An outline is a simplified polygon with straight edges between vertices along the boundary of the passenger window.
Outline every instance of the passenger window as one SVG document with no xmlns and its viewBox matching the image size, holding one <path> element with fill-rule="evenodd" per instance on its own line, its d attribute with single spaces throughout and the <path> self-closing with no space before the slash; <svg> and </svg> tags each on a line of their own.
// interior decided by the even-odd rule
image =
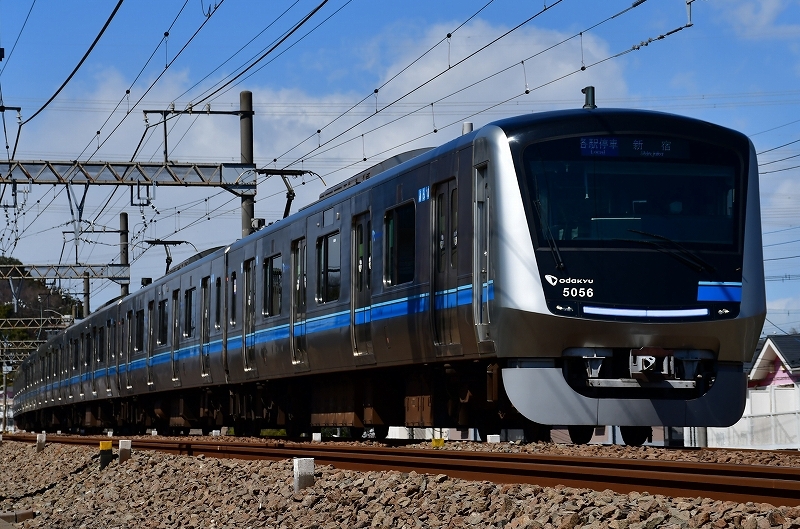
<svg viewBox="0 0 800 529">
<path fill-rule="evenodd" d="M 280 254 L 264 260 L 263 276 L 263 303 L 262 314 L 265 316 L 274 316 L 280 314 L 281 309 L 282 291 L 282 258 Z"/>
<path fill-rule="evenodd" d="M 318 273 L 317 296 L 318 302 L 323 303 L 334 301 L 339 299 L 341 276 L 341 238 L 339 232 L 334 233 L 317 239 L 317 267 Z"/>
<path fill-rule="evenodd" d="M 408 203 L 387 212 L 384 221 L 385 253 L 384 279 L 388 285 L 395 285 L 409 282 L 414 279 L 415 269 L 415 212 L 413 203 Z"/>
</svg>

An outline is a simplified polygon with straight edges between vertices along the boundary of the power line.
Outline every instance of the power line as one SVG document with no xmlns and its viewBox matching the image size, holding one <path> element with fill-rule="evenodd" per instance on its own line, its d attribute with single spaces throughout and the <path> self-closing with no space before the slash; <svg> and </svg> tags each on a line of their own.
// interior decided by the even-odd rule
<svg viewBox="0 0 800 529">
<path fill-rule="evenodd" d="M 800 165 L 795 165 L 797 166 L 794 166 L 778 169 L 767 171 L 759 171 L 759 174 L 768 174 L 772 173 L 781 172 L 793 169 L 800 168 Z"/>
<path fill-rule="evenodd" d="M 18 129 L 12 159 L 15 155 L 22 127 L 33 119 L 47 107 L 60 93 L 74 76 L 93 50 L 108 27 L 121 6 L 124 0 L 118 0 L 118 2 L 104 25 L 82 58 L 67 78 L 51 97 L 32 116 L 21 123 Z"/>
<path fill-rule="evenodd" d="M 399 97 L 371 115 L 359 121 L 332 138 L 322 143 L 317 147 L 283 168 L 288 168 L 306 158 L 315 151 L 354 129 L 368 120 L 377 115 L 385 109 L 399 102 L 435 80 L 452 69 L 462 64 L 490 46 L 496 43 L 521 27 L 525 25 L 550 9 L 561 3 L 564 0 L 557 0 L 549 6 L 544 5 L 543 9 L 516 26 L 510 29 L 452 65 L 448 65 L 448 68 L 440 72 L 414 88 Z"/>
<path fill-rule="evenodd" d="M 26 26 L 34 6 L 35 6 L 36 0 L 33 0 L 30 8 L 27 14 L 22 26 L 12 47 L 8 55 L 5 59 L 2 69 L 0 69 L 0 75 L 1 77 L 13 53 Z"/>
<path fill-rule="evenodd" d="M 779 149 L 787 146 L 796 143 L 800 142 L 800 139 L 797 139 L 779 146 L 759 152 L 759 153 L 756 154 L 759 155 Z"/>
<path fill-rule="evenodd" d="M 310 12 L 282 37 L 279 41 L 272 46 L 256 60 L 224 84 L 194 104 L 199 105 L 212 97 L 231 84 L 265 58 L 286 40 L 298 30 L 330 0 L 324 0 Z M 353 0 L 348 0 L 348 3 Z"/>
</svg>

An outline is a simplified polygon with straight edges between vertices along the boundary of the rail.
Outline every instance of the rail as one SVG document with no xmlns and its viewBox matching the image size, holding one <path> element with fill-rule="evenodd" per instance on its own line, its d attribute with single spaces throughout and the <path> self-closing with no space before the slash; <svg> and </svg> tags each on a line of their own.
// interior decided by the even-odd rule
<svg viewBox="0 0 800 529">
<path fill-rule="evenodd" d="M 800 472 L 797 468 L 787 467 L 631 459 L 448 450 L 300 442 L 263 441 L 258 443 L 250 442 L 155 438 L 134 438 L 132 445 L 134 450 L 154 450 L 175 454 L 224 458 L 277 460 L 298 457 L 313 457 L 317 464 L 358 471 L 392 470 L 433 474 L 445 474 L 451 477 L 472 480 L 486 480 L 498 483 L 522 483 L 549 486 L 561 485 L 599 490 L 610 489 L 621 494 L 635 491 L 677 497 L 705 497 L 718 500 L 742 502 L 763 502 L 779 505 L 800 506 Z M 48 436 L 48 442 L 94 446 L 108 437 Z M 35 443 L 35 434 L 5 435 L 4 440 Z"/>
</svg>

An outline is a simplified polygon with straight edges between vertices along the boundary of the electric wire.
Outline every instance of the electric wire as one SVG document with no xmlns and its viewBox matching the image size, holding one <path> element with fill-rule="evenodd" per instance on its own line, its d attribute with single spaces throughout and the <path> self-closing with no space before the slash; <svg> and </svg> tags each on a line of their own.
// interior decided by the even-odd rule
<svg viewBox="0 0 800 529">
<path fill-rule="evenodd" d="M 800 138 L 786 143 L 757 153 L 758 156 L 759 155 L 779 149 L 787 146 L 790 145 L 800 142 Z"/>
<path fill-rule="evenodd" d="M 36 0 L 33 0 L 21 28 L 11 49 L 8 55 L 4 58 L 4 62 L 2 67 L 0 70 L 0 75 L 1 77 L 10 60 L 15 50 L 21 36 L 25 29 L 30 16 L 33 9 L 36 3 Z"/>
<path fill-rule="evenodd" d="M 477 11 L 442 38 L 376 88 L 370 93 L 343 112 L 338 115 L 331 121 L 313 133 L 285 152 L 275 158 L 277 160 L 282 158 L 333 124 L 372 97 L 376 95 L 391 82 L 405 72 L 415 64 L 421 60 L 453 34 L 455 33 L 489 6 L 495 0 L 490 0 Z"/>
<path fill-rule="evenodd" d="M 256 60 L 224 84 L 209 94 L 201 98 L 195 105 L 199 105 L 206 101 L 234 82 L 270 54 L 314 16 L 329 0 L 324 0 L 319 4 L 292 28 L 280 39 Z M 348 0 L 348 4 L 353 0 Z"/>
<path fill-rule="evenodd" d="M 13 158 L 16 152 L 22 127 L 36 117 L 56 98 L 78 71 L 95 47 L 120 8 L 124 0 L 118 0 L 114 9 L 104 25 L 82 58 L 67 78 L 51 97 L 30 117 L 23 121 L 20 125 L 17 131 L 17 136 L 15 142 L 14 151 L 11 158 Z"/>
<path fill-rule="evenodd" d="M 505 37 L 554 7 L 565 0 L 557 0 L 549 6 L 545 5 L 544 8 L 516 26 L 508 30 L 452 65 L 427 80 L 394 100 L 373 114 L 359 121 L 332 138 L 323 142 L 317 147 L 313 149 L 305 155 L 299 158 L 284 167 L 287 168 L 292 166 L 307 158 L 310 154 L 345 134 L 351 131 L 368 120 L 377 115 L 383 110 L 395 104 L 429 84 L 454 68 L 462 64 Z"/>
</svg>

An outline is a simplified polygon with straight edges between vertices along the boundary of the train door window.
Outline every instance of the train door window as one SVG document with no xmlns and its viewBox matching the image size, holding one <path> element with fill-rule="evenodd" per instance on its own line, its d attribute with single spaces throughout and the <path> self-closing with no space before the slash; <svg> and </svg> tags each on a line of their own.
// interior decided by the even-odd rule
<svg viewBox="0 0 800 529">
<path fill-rule="evenodd" d="M 83 366 L 91 366 L 92 350 L 92 335 L 88 332 L 82 337 L 84 338 L 83 353 Z"/>
<path fill-rule="evenodd" d="M 194 335 L 196 323 L 195 320 L 195 308 L 194 304 L 195 296 L 195 288 L 186 290 L 184 296 L 184 326 L 183 335 L 186 337 L 191 337 Z"/>
<path fill-rule="evenodd" d="M 255 259 L 249 259 L 244 262 L 243 271 L 243 293 L 242 297 L 243 303 L 243 331 L 242 331 L 244 351 L 244 368 L 247 372 L 252 369 L 255 361 L 255 321 L 256 303 L 255 298 L 256 294 L 255 279 Z"/>
<path fill-rule="evenodd" d="M 236 272 L 231 272 L 230 277 L 231 288 L 230 311 L 230 325 L 235 327 L 237 316 L 237 279 Z"/>
<path fill-rule="evenodd" d="M 388 285 L 396 285 L 412 281 L 415 273 L 415 214 L 414 203 L 409 203 L 387 211 L 384 221 L 385 245 L 385 256 L 384 279 Z"/>
<path fill-rule="evenodd" d="M 135 332 L 134 351 L 139 352 L 144 350 L 144 339 L 145 315 L 144 310 L 138 310 L 135 314 Z"/>
<path fill-rule="evenodd" d="M 180 342 L 179 336 L 180 334 L 180 320 L 179 316 L 180 312 L 180 290 L 175 290 L 172 294 L 172 305 L 171 309 L 172 315 L 172 339 L 173 351 L 178 349 Z"/>
<path fill-rule="evenodd" d="M 126 389 L 132 389 L 131 380 L 131 359 L 134 346 L 134 311 L 128 311 L 126 320 L 125 331 L 125 343 L 126 359 L 125 357 Z"/>
<path fill-rule="evenodd" d="M 160 345 L 165 345 L 168 340 L 168 318 L 167 314 L 168 310 L 167 305 L 167 300 L 161 300 L 158 304 L 158 332 L 157 343 Z"/>
<path fill-rule="evenodd" d="M 45 359 L 45 355 L 41 354 L 39 358 L 40 362 L 38 363 L 40 364 L 39 369 L 39 379 L 40 383 L 45 381 L 45 376 L 46 372 Z"/>
<path fill-rule="evenodd" d="M 215 284 L 215 328 L 219 329 L 221 325 L 221 315 L 222 297 L 221 278 L 217 277 Z"/>
<path fill-rule="evenodd" d="M 204 277 L 201 282 L 201 311 L 200 326 L 201 348 L 200 354 L 201 364 L 201 376 L 209 376 L 210 354 L 210 291 L 210 277 Z"/>
<path fill-rule="evenodd" d="M 262 314 L 265 316 L 274 316 L 280 314 L 281 310 L 282 286 L 282 259 L 280 254 L 264 260 L 263 271 L 263 303 Z"/>
<path fill-rule="evenodd" d="M 322 237 L 317 240 L 317 268 L 318 272 L 317 293 L 317 299 L 319 303 L 324 303 L 338 300 L 340 292 L 341 276 L 341 245 L 339 231 Z"/>
<path fill-rule="evenodd" d="M 290 324 L 292 363 L 296 365 L 304 364 L 306 360 L 306 333 L 305 325 L 306 321 L 307 253 L 306 240 L 302 238 L 292 242 L 291 269 L 291 278 L 292 290 Z"/>
<path fill-rule="evenodd" d="M 105 361 L 106 346 L 105 333 L 105 327 L 101 326 L 96 329 L 96 360 L 98 364 L 103 364 Z"/>
<path fill-rule="evenodd" d="M 72 370 L 77 372 L 79 365 L 80 358 L 79 353 L 78 340 L 76 339 L 71 342 L 72 350 L 73 361 Z"/>
<path fill-rule="evenodd" d="M 172 314 L 172 335 L 171 356 L 172 378 L 173 382 L 178 380 L 177 354 L 180 343 L 180 320 L 179 316 L 180 302 L 180 290 L 174 290 L 172 293 L 172 304 L 171 308 Z"/>
<path fill-rule="evenodd" d="M 152 374 L 152 357 L 155 345 L 156 332 L 154 328 L 156 321 L 154 317 L 155 315 L 155 301 L 148 301 L 147 329 L 147 342 L 146 349 L 147 365 L 146 363 L 147 371 L 147 381 L 148 385 L 153 385 Z"/>
<path fill-rule="evenodd" d="M 450 206 L 450 212 L 451 216 L 450 223 L 451 248 L 450 265 L 451 268 L 457 268 L 458 240 L 458 188 L 451 189 Z"/>
</svg>

